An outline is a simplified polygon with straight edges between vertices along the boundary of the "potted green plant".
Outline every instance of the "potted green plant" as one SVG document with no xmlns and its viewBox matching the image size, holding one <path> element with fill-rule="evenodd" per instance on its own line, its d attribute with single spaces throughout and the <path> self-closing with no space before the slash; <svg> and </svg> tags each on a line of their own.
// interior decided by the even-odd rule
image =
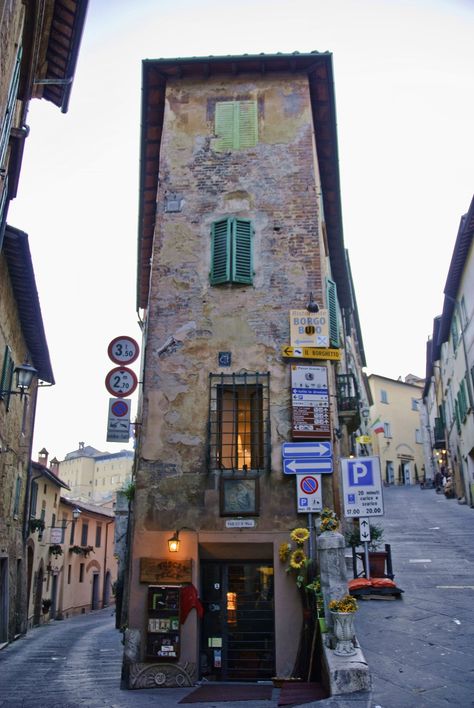
<svg viewBox="0 0 474 708">
<path fill-rule="evenodd" d="M 369 523 L 370 535 L 370 540 L 368 544 L 369 566 L 369 577 L 385 577 L 385 567 L 387 556 L 387 551 L 378 550 L 383 541 L 383 535 L 384 531 L 382 526 Z M 355 549 L 364 544 L 360 539 L 360 530 L 358 526 L 354 526 L 353 528 L 345 533 L 346 544 L 352 548 L 355 553 Z M 365 555 L 362 553 L 357 553 L 358 557 L 362 559 L 365 568 Z"/>
<path fill-rule="evenodd" d="M 82 554 L 82 547 L 78 545 L 74 545 L 69 548 L 69 551 L 75 554 Z"/>
<path fill-rule="evenodd" d="M 60 544 L 53 544 L 49 546 L 49 555 L 53 555 L 57 558 L 59 556 L 63 554 L 63 552 L 62 548 Z"/>
<path fill-rule="evenodd" d="M 31 533 L 38 531 L 43 532 L 45 527 L 45 523 L 43 519 L 39 518 L 31 518 L 29 522 L 30 529 Z"/>
<path fill-rule="evenodd" d="M 47 598 L 42 600 L 42 613 L 46 615 L 49 611 L 51 607 L 52 603 L 51 599 L 50 599 Z"/>
<path fill-rule="evenodd" d="M 337 641 L 334 653 L 339 656 L 353 656 L 356 652 L 353 640 L 354 636 L 354 615 L 358 608 L 357 600 L 349 594 L 348 594 L 339 599 L 334 599 L 329 602 L 329 608 L 333 621 L 333 630 Z"/>
</svg>

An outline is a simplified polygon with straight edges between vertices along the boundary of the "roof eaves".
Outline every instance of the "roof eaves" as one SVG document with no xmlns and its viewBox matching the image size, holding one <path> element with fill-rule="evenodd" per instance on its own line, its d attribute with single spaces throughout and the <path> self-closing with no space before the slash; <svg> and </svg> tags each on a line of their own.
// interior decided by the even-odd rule
<svg viewBox="0 0 474 708">
<path fill-rule="evenodd" d="M 461 219 L 444 290 L 444 301 L 440 327 L 438 335 L 437 344 L 441 344 L 448 341 L 449 337 L 453 313 L 457 303 L 457 295 L 474 235 L 474 196 L 468 211 Z"/>
<path fill-rule="evenodd" d="M 55 384 L 44 328 L 41 310 L 28 240 L 28 234 L 8 225 L 6 227 L 2 251 L 5 256 L 15 299 L 17 304 L 21 327 L 26 344 L 34 366 L 38 372 L 38 379 L 51 384 Z"/>
</svg>

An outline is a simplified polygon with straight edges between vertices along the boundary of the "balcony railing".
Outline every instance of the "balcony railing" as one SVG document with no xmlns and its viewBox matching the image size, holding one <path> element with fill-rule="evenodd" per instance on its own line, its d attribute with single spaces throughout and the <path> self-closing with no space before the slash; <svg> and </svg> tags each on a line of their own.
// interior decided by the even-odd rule
<svg viewBox="0 0 474 708">
<path fill-rule="evenodd" d="M 358 428 L 361 422 L 360 411 L 360 398 L 356 380 L 354 374 L 341 374 L 336 376 L 337 394 L 338 414 L 340 419 L 347 427 L 349 432 L 352 432 Z"/>
</svg>

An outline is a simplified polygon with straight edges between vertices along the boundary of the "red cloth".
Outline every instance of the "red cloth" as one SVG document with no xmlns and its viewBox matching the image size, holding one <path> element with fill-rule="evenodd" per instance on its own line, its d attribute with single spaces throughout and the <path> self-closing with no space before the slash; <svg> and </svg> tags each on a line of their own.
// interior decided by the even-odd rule
<svg viewBox="0 0 474 708">
<path fill-rule="evenodd" d="M 191 584 L 181 587 L 180 608 L 180 623 L 183 625 L 191 609 L 195 608 L 200 618 L 202 618 L 204 611 L 203 606 L 199 599 L 197 589 Z"/>
</svg>

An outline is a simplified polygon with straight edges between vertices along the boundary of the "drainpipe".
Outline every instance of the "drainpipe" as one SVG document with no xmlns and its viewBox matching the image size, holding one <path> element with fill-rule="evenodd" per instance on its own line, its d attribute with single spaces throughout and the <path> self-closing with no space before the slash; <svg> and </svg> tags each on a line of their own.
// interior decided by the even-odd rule
<svg viewBox="0 0 474 708">
<path fill-rule="evenodd" d="M 114 522 L 115 518 L 105 524 L 105 541 L 104 556 L 103 579 L 103 589 L 102 606 L 105 607 L 106 591 L 107 562 L 108 535 L 108 526 Z"/>
</svg>

